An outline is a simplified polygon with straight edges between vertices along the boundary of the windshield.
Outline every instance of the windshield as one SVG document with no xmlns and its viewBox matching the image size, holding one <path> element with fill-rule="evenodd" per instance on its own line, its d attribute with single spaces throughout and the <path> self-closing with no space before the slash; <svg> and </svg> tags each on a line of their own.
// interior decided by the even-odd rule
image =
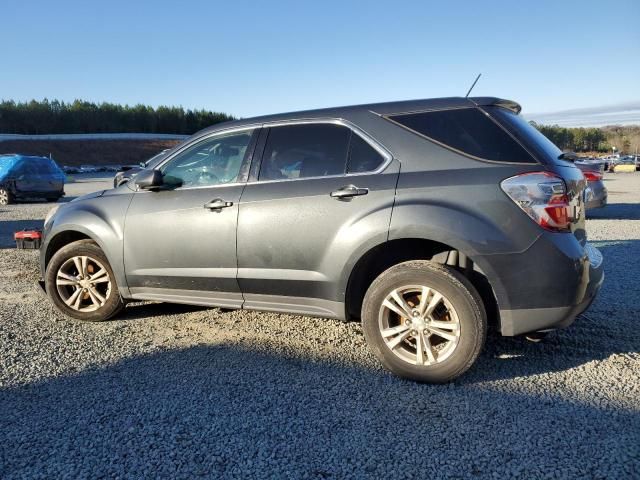
<svg viewBox="0 0 640 480">
<path fill-rule="evenodd" d="M 558 147 L 533 126 L 527 122 L 524 118 L 511 111 L 501 107 L 490 106 L 483 108 L 521 143 L 528 149 L 543 163 L 553 163 L 558 159 L 562 152 Z"/>
</svg>

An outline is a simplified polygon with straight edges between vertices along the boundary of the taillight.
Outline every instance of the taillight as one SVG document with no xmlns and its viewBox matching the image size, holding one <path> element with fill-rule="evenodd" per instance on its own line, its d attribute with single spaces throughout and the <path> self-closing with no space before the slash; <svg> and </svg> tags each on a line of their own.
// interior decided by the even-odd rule
<svg viewBox="0 0 640 480">
<path fill-rule="evenodd" d="M 562 178 L 549 172 L 534 172 L 518 175 L 501 181 L 501 188 L 525 213 L 543 228 L 556 232 L 566 232 L 570 231 L 571 218 L 569 201 L 565 184 Z"/>
<path fill-rule="evenodd" d="M 599 172 L 595 171 L 583 171 L 583 175 L 588 182 L 593 182 L 602 180 L 603 176 L 603 174 Z"/>
</svg>

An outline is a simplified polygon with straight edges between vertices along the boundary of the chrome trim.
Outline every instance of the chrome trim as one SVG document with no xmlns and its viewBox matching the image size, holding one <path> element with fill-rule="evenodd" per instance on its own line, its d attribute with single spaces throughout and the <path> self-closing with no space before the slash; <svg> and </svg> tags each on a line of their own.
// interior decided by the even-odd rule
<svg viewBox="0 0 640 480">
<path fill-rule="evenodd" d="M 179 191 L 207 188 L 215 188 L 224 186 L 241 185 L 249 185 L 261 183 L 270 183 L 308 180 L 346 177 L 356 177 L 366 175 L 372 175 L 381 173 L 388 167 L 393 160 L 393 156 L 388 149 L 360 127 L 345 119 L 328 117 L 326 118 L 319 118 L 280 120 L 229 128 L 213 132 L 209 132 L 187 143 L 181 148 L 177 150 L 155 167 L 155 169 L 160 169 L 168 162 L 183 151 L 200 142 L 221 134 L 229 134 L 247 130 L 254 130 L 260 128 L 269 128 L 283 126 L 303 124 L 333 124 L 343 126 L 350 129 L 354 133 L 361 137 L 385 159 L 381 166 L 374 170 L 365 172 L 345 173 L 331 175 L 308 177 L 285 179 L 261 180 L 204 186 L 192 187 L 179 187 L 172 190 Z M 143 190 L 136 190 L 137 193 Z"/>
</svg>

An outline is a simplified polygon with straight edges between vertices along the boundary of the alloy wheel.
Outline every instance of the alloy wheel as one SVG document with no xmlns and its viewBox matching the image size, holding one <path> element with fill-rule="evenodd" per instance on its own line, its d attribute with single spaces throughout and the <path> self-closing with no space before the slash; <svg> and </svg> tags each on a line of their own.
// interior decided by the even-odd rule
<svg viewBox="0 0 640 480">
<path fill-rule="evenodd" d="M 453 354 L 460 340 L 461 326 L 457 312 L 448 299 L 435 289 L 421 285 L 407 285 L 393 290 L 387 295 L 380 308 L 378 319 L 379 330 L 384 342 L 394 355 L 406 362 L 418 366 L 433 365 L 443 362 Z"/>
<path fill-rule="evenodd" d="M 111 293 L 112 284 L 109 272 L 100 261 L 88 256 L 74 256 L 65 261 L 56 272 L 56 288 L 61 299 L 71 309 L 81 312 L 90 312 L 95 311 L 104 306 Z"/>
</svg>

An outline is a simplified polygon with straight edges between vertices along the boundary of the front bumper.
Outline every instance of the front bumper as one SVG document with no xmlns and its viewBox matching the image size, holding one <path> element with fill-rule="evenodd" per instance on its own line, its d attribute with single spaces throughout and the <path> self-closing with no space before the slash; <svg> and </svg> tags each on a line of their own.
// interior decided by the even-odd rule
<svg viewBox="0 0 640 480">
<path fill-rule="evenodd" d="M 580 314 L 587 310 L 597 295 L 604 281 L 604 271 L 602 254 L 593 246 L 587 243 L 584 248 L 589 264 L 585 272 L 585 277 L 581 283 L 583 290 L 580 295 L 581 300 L 574 305 L 559 307 L 504 310 L 500 310 L 501 322 L 501 333 L 505 336 L 513 336 L 532 332 L 552 330 L 566 328 L 571 325 Z"/>
</svg>

